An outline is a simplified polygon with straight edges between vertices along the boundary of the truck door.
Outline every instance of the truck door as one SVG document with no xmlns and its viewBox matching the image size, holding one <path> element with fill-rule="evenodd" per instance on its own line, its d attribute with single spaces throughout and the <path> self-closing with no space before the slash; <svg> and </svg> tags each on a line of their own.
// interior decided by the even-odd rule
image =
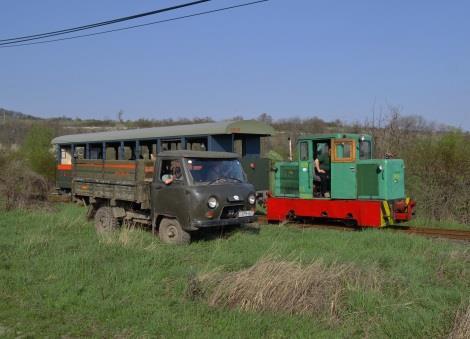
<svg viewBox="0 0 470 339">
<path fill-rule="evenodd" d="M 161 158 L 157 160 L 157 166 L 155 176 L 152 185 L 152 214 L 176 217 L 182 226 L 184 227 L 188 221 L 187 209 L 187 198 L 185 192 L 187 183 L 182 161 L 181 159 L 163 159 Z"/>
<path fill-rule="evenodd" d="M 351 139 L 332 139 L 331 164 L 331 197 L 334 199 L 356 199 L 357 197 L 356 162 L 356 149 L 355 140 Z"/>
</svg>

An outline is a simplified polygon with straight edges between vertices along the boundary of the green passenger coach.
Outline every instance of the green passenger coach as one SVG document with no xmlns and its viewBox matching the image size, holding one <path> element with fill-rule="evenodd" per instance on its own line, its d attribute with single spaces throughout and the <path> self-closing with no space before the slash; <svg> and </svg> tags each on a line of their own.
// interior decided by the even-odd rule
<svg viewBox="0 0 470 339">
<path fill-rule="evenodd" d="M 261 158 L 261 138 L 272 136 L 276 132 L 272 127 L 262 122 L 254 120 L 241 120 L 183 125 L 111 131 L 60 136 L 52 140 L 57 150 L 56 186 L 60 192 L 67 193 L 71 191 L 73 173 L 77 162 L 92 160 L 99 161 L 113 162 L 143 160 L 155 160 L 158 153 L 165 151 L 183 150 L 229 152 L 237 152 L 241 157 L 241 163 L 247 175 L 248 179 L 255 187 L 258 192 L 266 192 L 269 188 L 269 178 L 265 174 L 269 168 L 269 160 Z"/>
</svg>

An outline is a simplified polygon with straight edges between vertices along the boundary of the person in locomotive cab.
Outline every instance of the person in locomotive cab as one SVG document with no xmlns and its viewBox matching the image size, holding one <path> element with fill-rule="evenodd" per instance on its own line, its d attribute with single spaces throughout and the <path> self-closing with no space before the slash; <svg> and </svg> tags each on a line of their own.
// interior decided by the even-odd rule
<svg viewBox="0 0 470 339">
<path fill-rule="evenodd" d="M 330 156 L 330 151 L 329 146 L 326 142 L 321 149 L 317 149 L 317 153 L 314 161 L 315 167 L 315 172 L 320 178 L 320 184 L 321 196 L 328 198 L 330 197 Z"/>
</svg>

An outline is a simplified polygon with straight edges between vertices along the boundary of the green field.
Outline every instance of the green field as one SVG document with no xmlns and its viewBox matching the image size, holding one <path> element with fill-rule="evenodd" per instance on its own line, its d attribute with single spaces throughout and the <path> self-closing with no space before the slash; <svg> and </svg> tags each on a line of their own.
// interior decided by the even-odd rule
<svg viewBox="0 0 470 339">
<path fill-rule="evenodd" d="M 216 234 L 200 237 L 189 246 L 175 247 L 163 244 L 148 232 L 137 230 L 125 230 L 102 238 L 95 233 L 93 225 L 85 220 L 83 208 L 69 204 L 61 206 L 50 212 L 9 212 L 0 214 L 0 337 L 181 337 L 399 337 L 428 338 L 447 337 L 452 329 L 456 312 L 470 301 L 470 252 L 467 244 L 440 240 L 434 240 L 387 231 L 341 232 L 330 230 L 301 230 L 277 226 L 262 226 L 259 232 L 252 229 L 235 230 L 223 236 Z M 301 261 L 305 263 L 320 259 L 327 265 L 347 264 L 371 275 L 377 282 L 377 288 L 348 288 L 335 321 L 321 316 L 287 314 L 280 312 L 249 312 L 234 308 L 210 306 L 204 298 L 190 299 L 186 293 L 191 278 L 210 272 L 234 272 L 248 268 L 267 255 L 289 261 Z"/>
</svg>

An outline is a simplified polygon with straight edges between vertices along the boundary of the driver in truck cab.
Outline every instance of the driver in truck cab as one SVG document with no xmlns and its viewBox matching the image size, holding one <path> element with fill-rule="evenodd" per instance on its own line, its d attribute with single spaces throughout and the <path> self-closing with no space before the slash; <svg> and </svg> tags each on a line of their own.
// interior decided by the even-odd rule
<svg viewBox="0 0 470 339">
<path fill-rule="evenodd" d="M 181 164 L 179 160 L 174 160 L 170 164 L 166 166 L 163 172 L 162 178 L 161 178 L 163 182 L 167 185 L 171 184 L 174 180 L 181 180 L 182 176 L 182 169 Z"/>
</svg>

